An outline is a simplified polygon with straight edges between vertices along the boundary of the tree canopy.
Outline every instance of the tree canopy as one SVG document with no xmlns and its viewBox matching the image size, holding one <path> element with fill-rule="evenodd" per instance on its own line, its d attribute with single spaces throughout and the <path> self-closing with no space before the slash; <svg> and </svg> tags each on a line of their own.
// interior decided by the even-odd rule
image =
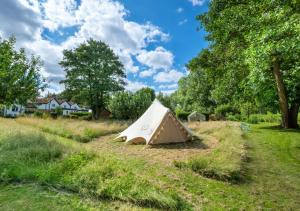
<svg viewBox="0 0 300 211">
<path fill-rule="evenodd" d="M 13 37 L 8 38 L 10 39 L 4 40 L 0 39 L 0 104 L 6 105 L 10 105 L 16 103 L 24 105 L 29 100 L 34 100 L 39 95 L 39 91 L 45 88 L 45 84 L 40 74 L 42 63 L 39 58 L 32 55 L 28 58 L 24 49 L 16 50 L 15 45 L 16 39 Z"/>
<path fill-rule="evenodd" d="M 111 93 L 122 90 L 125 83 L 124 79 L 126 77 L 122 63 L 119 60 L 118 56 L 103 42 L 90 39 L 86 42 L 81 44 L 76 48 L 71 50 L 63 50 L 63 59 L 60 64 L 66 72 L 66 79 L 62 81 L 65 86 L 67 92 L 72 94 L 74 98 L 80 99 L 80 101 L 90 106 L 92 110 L 94 119 L 99 119 L 99 117 L 101 110 L 107 104 Z"/>
<path fill-rule="evenodd" d="M 109 104 L 109 108 L 112 113 L 114 118 L 119 119 L 131 119 L 133 120 L 139 118 L 148 108 L 151 104 L 152 102 L 155 98 L 155 93 L 153 89 L 149 88 L 143 88 L 133 93 L 128 91 L 124 91 L 118 92 L 114 95 L 112 97 Z"/>
<path fill-rule="evenodd" d="M 201 51 L 197 57 L 191 60 L 187 66 L 192 72 L 191 76 L 185 84 L 191 84 L 196 95 L 191 94 L 187 94 L 186 98 L 191 97 L 192 101 L 196 101 L 198 97 L 204 105 L 216 106 L 229 105 L 236 107 L 241 111 L 246 107 L 249 112 L 249 107 L 255 112 L 265 112 L 268 110 L 275 111 L 274 105 L 278 105 L 282 115 L 282 126 L 285 128 L 294 127 L 298 127 L 297 118 L 300 102 L 300 35 L 300 6 L 299 1 L 283 1 L 279 0 L 269 1 L 264 1 L 246 0 L 240 1 L 232 0 L 228 1 L 218 0 L 213 0 L 210 4 L 208 12 L 198 16 L 197 18 L 208 33 L 206 38 L 209 42 L 209 47 Z M 195 79 L 199 82 L 194 83 L 193 74 L 198 74 Z M 179 86 L 179 92 L 184 89 Z"/>
</svg>

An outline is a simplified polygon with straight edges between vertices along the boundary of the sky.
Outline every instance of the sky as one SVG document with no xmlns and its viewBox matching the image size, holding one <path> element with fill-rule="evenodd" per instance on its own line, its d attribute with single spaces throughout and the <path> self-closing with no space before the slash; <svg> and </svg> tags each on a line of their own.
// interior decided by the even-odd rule
<svg viewBox="0 0 300 211">
<path fill-rule="evenodd" d="M 194 18 L 208 9 L 209 0 L 12 0 L 1 0 L 0 15 L 0 37 L 5 39 L 12 35 L 16 35 L 17 43 L 17 48 L 24 47 L 28 54 L 34 54 L 40 56 L 44 64 L 41 73 L 48 83 L 47 92 L 56 93 L 60 92 L 65 88 L 58 81 L 65 79 L 65 72 L 58 64 L 63 58 L 62 50 L 67 49 L 73 49 L 80 44 L 91 38 L 96 40 L 100 40 L 108 44 L 119 57 L 124 66 L 127 77 L 126 89 L 132 91 L 145 87 L 151 87 L 157 92 L 169 94 L 175 91 L 178 87 L 177 83 L 180 78 L 188 74 L 188 70 L 185 67 L 189 60 L 196 56 L 200 51 L 208 45 L 205 39 L 205 31 L 199 27 L 199 22 Z"/>
</svg>

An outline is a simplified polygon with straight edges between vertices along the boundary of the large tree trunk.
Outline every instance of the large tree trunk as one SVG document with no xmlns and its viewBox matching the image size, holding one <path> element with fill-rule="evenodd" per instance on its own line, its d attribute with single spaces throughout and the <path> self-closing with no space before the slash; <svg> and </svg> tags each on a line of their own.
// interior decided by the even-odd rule
<svg viewBox="0 0 300 211">
<path fill-rule="evenodd" d="M 273 63 L 273 72 L 276 82 L 277 89 L 279 100 L 279 104 L 282 117 L 282 127 L 285 128 L 289 128 L 289 116 L 288 101 L 284 83 L 283 80 L 283 78 L 280 69 L 280 65 L 278 59 L 276 58 Z"/>
<path fill-rule="evenodd" d="M 101 106 L 95 106 L 93 110 L 92 111 L 93 120 L 99 120 L 100 118 L 101 111 L 101 109 L 102 111 Z"/>
<path fill-rule="evenodd" d="M 293 103 L 290 108 L 289 111 L 289 127 L 292 128 L 299 128 L 298 121 L 298 120 L 299 104 L 297 103 Z"/>
</svg>

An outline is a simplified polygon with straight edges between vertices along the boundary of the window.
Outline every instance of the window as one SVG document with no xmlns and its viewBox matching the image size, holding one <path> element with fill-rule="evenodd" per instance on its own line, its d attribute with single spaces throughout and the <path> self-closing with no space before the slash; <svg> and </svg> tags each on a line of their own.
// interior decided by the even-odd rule
<svg viewBox="0 0 300 211">
<path fill-rule="evenodd" d="M 14 105 L 12 108 L 13 113 L 14 112 L 17 112 L 18 111 L 18 107 Z"/>
<path fill-rule="evenodd" d="M 55 104 L 52 104 L 52 107 L 55 107 Z"/>
<path fill-rule="evenodd" d="M 66 105 L 64 105 L 64 108 L 66 108 Z"/>
</svg>

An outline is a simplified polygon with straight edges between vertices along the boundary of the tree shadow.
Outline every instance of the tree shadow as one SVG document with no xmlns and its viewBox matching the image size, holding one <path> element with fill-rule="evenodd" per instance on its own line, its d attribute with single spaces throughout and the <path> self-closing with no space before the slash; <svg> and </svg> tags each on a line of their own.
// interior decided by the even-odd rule
<svg viewBox="0 0 300 211">
<path fill-rule="evenodd" d="M 197 136 L 194 136 L 192 140 L 186 142 L 180 143 L 171 143 L 161 144 L 149 145 L 149 148 L 156 148 L 167 149 L 171 150 L 174 149 L 178 150 L 179 149 L 208 149 L 209 147 L 205 144 L 204 144 L 202 139 Z"/>
<path fill-rule="evenodd" d="M 282 132 L 293 132 L 300 133 L 300 128 L 298 129 L 285 129 L 283 128 L 279 125 L 274 125 L 270 126 L 266 126 L 260 127 L 260 129 L 273 130 L 273 131 Z"/>
</svg>

